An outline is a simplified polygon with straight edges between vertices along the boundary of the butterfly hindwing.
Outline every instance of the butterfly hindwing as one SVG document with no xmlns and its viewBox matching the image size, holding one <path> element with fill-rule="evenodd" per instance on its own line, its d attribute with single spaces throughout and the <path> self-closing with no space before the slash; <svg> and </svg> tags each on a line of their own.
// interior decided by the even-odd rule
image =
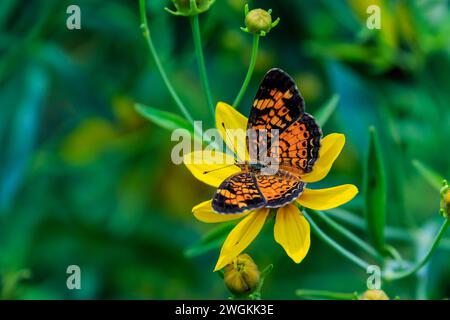
<svg viewBox="0 0 450 320">
<path fill-rule="evenodd" d="M 213 197 L 212 204 L 213 210 L 219 213 L 238 213 L 262 207 L 266 204 L 265 200 L 257 186 L 254 174 L 243 171 L 229 177 L 223 181 L 216 191 Z"/>
<path fill-rule="evenodd" d="M 273 146 L 271 150 L 273 154 L 277 154 L 279 161 L 279 168 L 298 175 L 311 172 L 314 164 L 317 160 L 319 156 L 320 142 L 322 133 L 319 126 L 311 115 L 305 113 L 294 123 L 283 132 L 279 137 L 277 146 Z"/>
<path fill-rule="evenodd" d="M 279 170 L 275 175 L 264 175 L 260 174 L 256 175 L 256 179 L 258 187 L 267 202 L 265 207 L 272 208 L 280 207 L 293 201 L 300 196 L 303 191 L 304 183 L 296 176 L 283 170 Z"/>
</svg>

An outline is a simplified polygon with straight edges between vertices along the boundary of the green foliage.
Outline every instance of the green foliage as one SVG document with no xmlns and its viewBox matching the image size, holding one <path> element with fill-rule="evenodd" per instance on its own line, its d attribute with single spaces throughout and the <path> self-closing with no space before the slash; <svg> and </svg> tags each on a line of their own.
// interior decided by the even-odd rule
<svg viewBox="0 0 450 320">
<path fill-rule="evenodd" d="M 448 273 L 450 237 L 439 213 L 441 178 L 449 178 L 450 96 L 450 15 L 446 1 L 382 1 L 382 30 L 367 30 L 365 1 L 262 1 L 258 6 L 273 9 L 272 17 L 281 17 L 279 25 L 263 38 L 254 38 L 238 30 L 243 22 L 243 1 L 218 1 L 199 17 L 199 40 L 191 35 L 188 20 L 165 13 L 169 1 L 146 1 L 148 21 L 153 43 L 146 42 L 139 29 L 140 17 L 136 1 L 80 0 L 82 30 L 66 30 L 64 12 L 71 1 L 4 1 L 0 3 L 0 298 L 34 299 L 197 298 L 225 298 L 228 294 L 223 282 L 212 271 L 222 242 L 233 223 L 214 228 L 196 221 L 191 213 L 192 206 L 211 197 L 215 189 L 198 184 L 185 168 L 170 163 L 170 130 L 179 127 L 192 129 L 187 119 L 211 119 L 210 99 L 232 103 L 241 88 L 239 111 L 247 115 L 261 78 L 270 67 L 281 67 L 293 75 L 306 102 L 306 111 L 317 117 L 325 133 L 340 132 L 346 135 L 346 146 L 326 180 L 319 183 L 324 187 L 351 182 L 363 187 L 363 193 L 345 207 L 325 212 L 333 221 L 311 215 L 313 233 L 310 251 L 300 266 L 291 262 L 274 241 L 271 227 L 261 233 L 249 250 L 260 265 L 276 265 L 264 283 L 263 299 L 279 299 L 301 297 L 332 292 L 329 298 L 354 298 L 353 291 L 365 292 L 367 274 L 363 266 L 379 262 L 366 253 L 370 247 L 363 243 L 368 229 L 375 248 L 390 251 L 381 264 L 385 277 L 402 281 L 383 282 L 383 289 L 393 298 L 448 298 L 450 290 Z M 81 266 L 82 291 L 70 291 L 65 288 L 66 268 L 73 263 Z M 204 59 L 197 65 L 195 49 L 203 49 Z M 374 123 L 377 129 L 368 138 L 367 128 Z M 153 60 L 148 48 L 158 53 L 158 64 Z M 202 81 L 197 67 L 209 74 Z M 382 175 L 380 152 L 386 168 Z M 248 73 L 250 61 L 255 69 Z M 212 94 L 203 92 L 207 85 Z M 166 78 L 161 78 L 162 67 Z"/>
</svg>

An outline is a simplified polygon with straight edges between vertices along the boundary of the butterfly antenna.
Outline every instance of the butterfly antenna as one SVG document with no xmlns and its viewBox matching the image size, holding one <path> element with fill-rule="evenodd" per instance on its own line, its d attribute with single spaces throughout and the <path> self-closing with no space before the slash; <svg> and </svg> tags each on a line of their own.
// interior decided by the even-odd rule
<svg viewBox="0 0 450 320">
<path fill-rule="evenodd" d="M 237 163 L 232 163 L 234 164 L 230 164 L 219 168 L 212 169 L 207 171 L 203 171 L 203 174 L 208 174 L 215 171 L 230 167 L 231 166 L 237 165 L 235 164 Z"/>
<path fill-rule="evenodd" d="M 225 126 L 224 122 L 221 123 L 221 124 L 224 129 L 226 136 L 227 140 L 234 146 L 234 140 L 229 137 L 228 132 Z M 235 164 L 240 163 L 242 163 L 241 159 L 238 156 L 232 149 L 231 151 L 233 152 L 234 160 Z"/>
</svg>

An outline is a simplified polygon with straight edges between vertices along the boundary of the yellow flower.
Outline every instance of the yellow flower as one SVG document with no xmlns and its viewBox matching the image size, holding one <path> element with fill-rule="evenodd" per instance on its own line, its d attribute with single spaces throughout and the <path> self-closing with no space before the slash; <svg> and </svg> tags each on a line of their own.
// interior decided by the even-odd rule
<svg viewBox="0 0 450 320">
<path fill-rule="evenodd" d="M 214 212 L 211 205 L 212 199 L 199 204 L 193 208 L 193 214 L 198 220 L 208 223 L 218 223 L 243 218 L 229 234 L 223 245 L 214 271 L 220 270 L 238 256 L 256 237 L 262 228 L 269 213 L 269 209 L 264 208 L 237 214 L 221 214 Z M 276 214 L 274 232 L 275 239 L 284 249 L 290 258 L 296 263 L 300 263 L 306 255 L 310 246 L 310 225 L 295 204 L 288 204 L 279 208 Z M 306 188 L 296 201 L 301 206 L 317 210 L 326 210 L 334 208 L 346 203 L 353 199 L 359 190 L 353 185 L 348 184 L 324 189 L 310 189 Z M 224 168 L 223 164 L 216 164 L 209 158 L 211 153 L 196 151 L 185 156 L 184 163 L 194 176 L 201 181 L 216 188 L 228 177 L 240 171 L 239 166 L 233 165 Z M 333 163 L 340 153 L 345 143 L 345 135 L 334 133 L 324 137 L 321 141 L 321 146 L 318 159 L 311 172 L 301 176 L 302 181 L 309 183 L 318 181 L 324 178 L 330 170 Z M 246 149 L 239 145 L 243 141 L 234 144 L 226 138 L 225 128 L 247 130 L 247 118 L 226 103 L 218 102 L 216 109 L 216 125 L 228 147 L 236 153 L 240 159 L 248 159 L 248 154 L 238 154 Z M 233 164 L 233 157 L 223 153 L 218 157 L 228 162 Z M 207 174 L 203 172 L 221 168 Z M 189 161 L 194 158 L 201 161 Z M 216 160 L 218 153 L 213 155 Z"/>
<path fill-rule="evenodd" d="M 389 300 L 389 298 L 386 293 L 382 290 L 371 289 L 364 292 L 359 298 L 359 300 Z"/>
</svg>

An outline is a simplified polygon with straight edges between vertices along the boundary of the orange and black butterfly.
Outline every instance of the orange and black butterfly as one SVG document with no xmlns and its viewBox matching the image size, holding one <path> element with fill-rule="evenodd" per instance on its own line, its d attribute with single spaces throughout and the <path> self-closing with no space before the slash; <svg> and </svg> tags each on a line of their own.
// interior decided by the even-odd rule
<svg viewBox="0 0 450 320">
<path fill-rule="evenodd" d="M 212 203 L 212 209 L 218 213 L 229 214 L 238 213 L 263 207 L 270 208 L 280 207 L 297 199 L 303 191 L 305 183 L 301 181 L 300 175 L 310 172 L 319 155 L 320 143 L 322 132 L 315 119 L 304 111 L 304 101 L 293 79 L 286 73 L 280 69 L 271 69 L 265 76 L 255 97 L 246 128 L 258 131 L 265 130 L 269 132 L 274 129 L 278 130 L 278 138 L 273 146 L 271 140 L 247 136 L 247 149 L 265 150 L 275 152 L 278 169 L 274 174 L 263 174 L 262 170 L 266 164 L 252 158 L 252 152 L 249 152 L 251 161 L 240 164 L 241 171 L 225 179 L 215 192 Z"/>
</svg>

